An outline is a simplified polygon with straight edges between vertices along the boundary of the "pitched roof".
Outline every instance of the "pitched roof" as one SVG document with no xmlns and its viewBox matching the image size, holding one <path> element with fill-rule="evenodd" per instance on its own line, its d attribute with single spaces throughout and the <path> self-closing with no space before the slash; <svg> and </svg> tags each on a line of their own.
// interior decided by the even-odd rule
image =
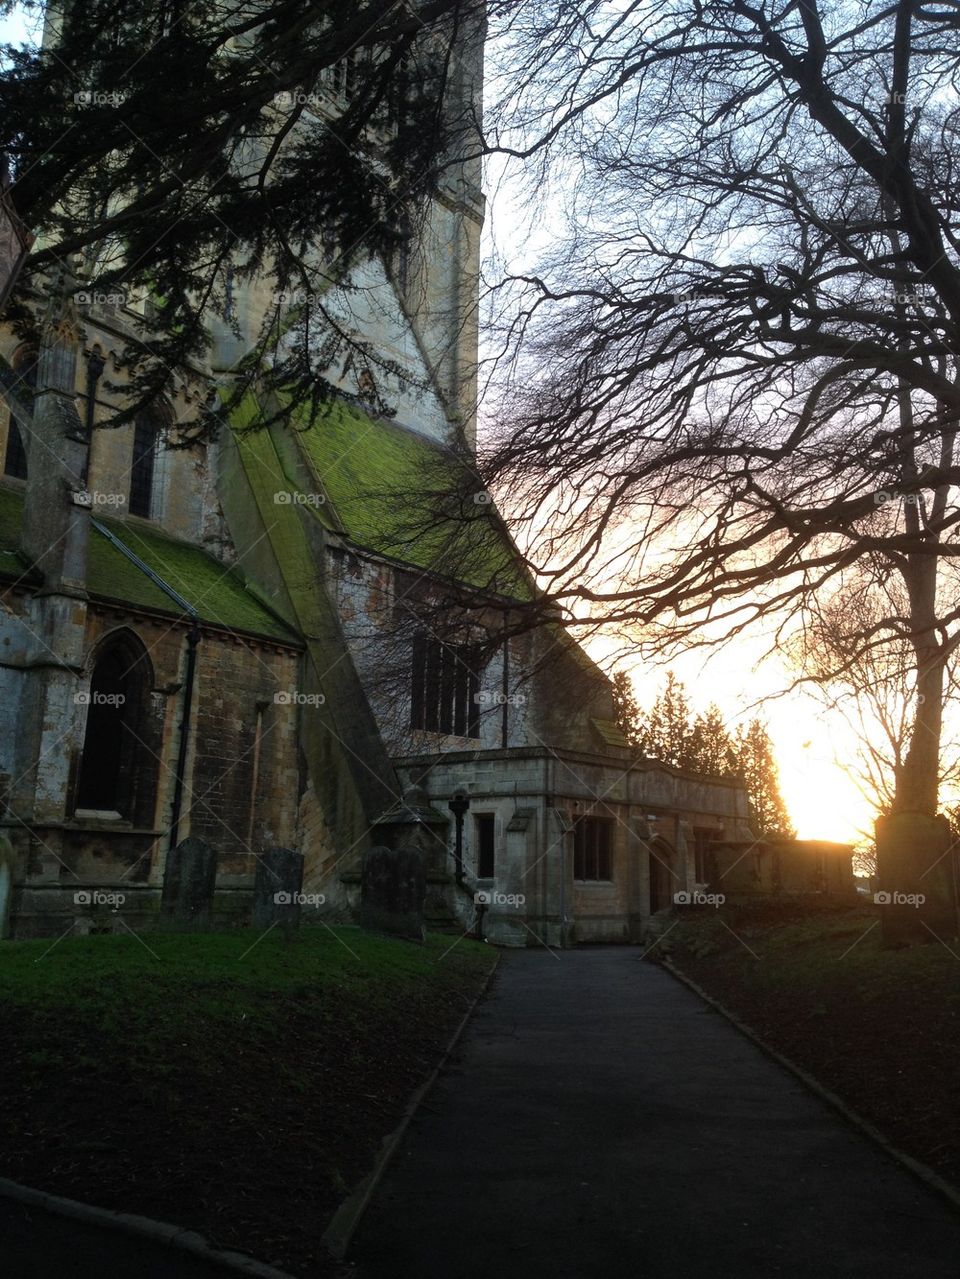
<svg viewBox="0 0 960 1279">
<path fill-rule="evenodd" d="M 595 730 L 606 745 L 630 749 L 631 745 L 618 724 L 613 720 L 591 717 L 591 723 Z"/>
<path fill-rule="evenodd" d="M 202 622 L 228 629 L 296 644 L 296 634 L 258 601 L 235 571 L 199 548 L 149 527 L 98 516 L 98 520 L 197 610 Z M 172 599 L 115 546 L 91 528 L 89 546 L 87 588 L 92 597 L 177 616 L 183 615 Z M 18 549 L 23 510 L 23 493 L 0 485 L 0 575 L 35 581 Z"/>
<path fill-rule="evenodd" d="M 288 422 L 318 489 L 317 500 L 307 508 L 328 528 L 336 529 L 359 547 L 514 600 L 530 599 L 533 587 L 516 550 L 485 494 L 477 492 L 478 500 L 457 501 L 464 477 L 471 478 L 471 459 L 389 420 L 370 417 L 357 405 L 338 398 L 323 407 L 311 426 L 306 408 L 292 409 Z M 259 405 L 251 393 L 233 416 L 233 425 L 242 431 L 258 421 Z"/>
</svg>

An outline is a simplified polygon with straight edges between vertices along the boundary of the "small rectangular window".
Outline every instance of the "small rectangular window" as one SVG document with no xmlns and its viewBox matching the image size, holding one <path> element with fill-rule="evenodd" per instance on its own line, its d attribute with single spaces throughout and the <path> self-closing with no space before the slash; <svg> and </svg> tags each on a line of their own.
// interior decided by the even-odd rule
<svg viewBox="0 0 960 1279">
<path fill-rule="evenodd" d="M 349 103 L 355 95 L 358 86 L 360 53 L 355 49 L 339 60 L 321 69 L 320 82 L 332 98 L 342 105 Z"/>
<path fill-rule="evenodd" d="M 495 816 L 491 814 L 478 815 L 474 818 L 474 824 L 476 843 L 476 874 L 478 879 L 493 879 L 495 874 Z"/>
<path fill-rule="evenodd" d="M 593 817 L 580 817 L 574 823 L 574 879 L 588 881 L 612 881 L 612 819 Z"/>
</svg>

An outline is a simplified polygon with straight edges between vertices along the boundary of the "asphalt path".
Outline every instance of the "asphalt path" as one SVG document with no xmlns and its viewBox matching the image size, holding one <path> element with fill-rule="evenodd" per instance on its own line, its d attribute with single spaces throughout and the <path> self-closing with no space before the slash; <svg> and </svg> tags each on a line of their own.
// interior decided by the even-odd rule
<svg viewBox="0 0 960 1279">
<path fill-rule="evenodd" d="M 960 1212 L 886 1155 L 682 984 L 626 946 L 551 952 L 540 950 L 506 952 L 492 988 L 446 1070 L 412 1124 L 361 1225 L 349 1254 L 358 1279 L 562 1279 L 569 1275 L 617 1279 L 779 1276 L 800 1279 L 957 1279 L 960 1274 Z"/>
</svg>

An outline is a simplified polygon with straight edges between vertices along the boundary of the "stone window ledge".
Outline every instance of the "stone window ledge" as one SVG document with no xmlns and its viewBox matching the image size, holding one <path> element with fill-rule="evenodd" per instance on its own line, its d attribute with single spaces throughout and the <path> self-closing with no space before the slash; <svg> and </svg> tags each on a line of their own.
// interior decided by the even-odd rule
<svg viewBox="0 0 960 1279">
<path fill-rule="evenodd" d="M 165 833 L 162 828 L 148 828 L 136 827 L 124 820 L 74 819 L 65 820 L 15 821 L 0 821 L 0 829 L 9 829 L 37 831 L 45 830 L 61 830 L 74 832 L 109 833 L 126 836 L 147 836 L 158 837 Z"/>
</svg>

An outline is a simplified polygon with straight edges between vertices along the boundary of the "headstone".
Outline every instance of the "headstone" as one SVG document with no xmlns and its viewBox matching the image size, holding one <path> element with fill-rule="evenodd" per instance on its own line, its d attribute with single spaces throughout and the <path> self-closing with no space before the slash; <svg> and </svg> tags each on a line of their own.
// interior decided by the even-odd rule
<svg viewBox="0 0 960 1279">
<path fill-rule="evenodd" d="M 419 852 L 426 870 L 431 874 L 448 874 L 453 868 L 448 844 L 449 816 L 433 807 L 425 791 L 418 787 L 410 787 L 405 791 L 403 800 L 386 812 L 373 825 L 373 836 L 378 844 L 395 849 L 405 847 Z"/>
<path fill-rule="evenodd" d="M 14 869 L 14 853 L 8 840 L 0 835 L 0 940 L 9 937 L 12 904 Z"/>
<path fill-rule="evenodd" d="M 958 908 L 955 875 L 955 844 L 946 817 L 902 812 L 879 818 L 876 823 L 878 887 L 873 900 L 879 906 L 884 944 L 897 946 L 917 941 L 946 941 L 958 936 Z"/>
<path fill-rule="evenodd" d="M 267 848 L 258 856 L 255 877 L 253 907 L 253 925 L 258 928 L 269 928 L 278 923 L 288 930 L 298 928 L 300 919 L 300 901 L 303 878 L 304 859 L 302 854 L 284 847 Z"/>
<path fill-rule="evenodd" d="M 412 847 L 389 848 L 376 845 L 364 854 L 362 865 L 361 892 L 361 926 L 368 930 L 420 941 L 425 940 L 424 905 L 426 894 L 426 880 L 422 854 Z"/>
<path fill-rule="evenodd" d="M 165 868 L 161 902 L 162 923 L 170 930 L 201 931 L 209 929 L 217 872 L 217 851 L 203 839 L 189 837 L 168 852 Z"/>
</svg>

